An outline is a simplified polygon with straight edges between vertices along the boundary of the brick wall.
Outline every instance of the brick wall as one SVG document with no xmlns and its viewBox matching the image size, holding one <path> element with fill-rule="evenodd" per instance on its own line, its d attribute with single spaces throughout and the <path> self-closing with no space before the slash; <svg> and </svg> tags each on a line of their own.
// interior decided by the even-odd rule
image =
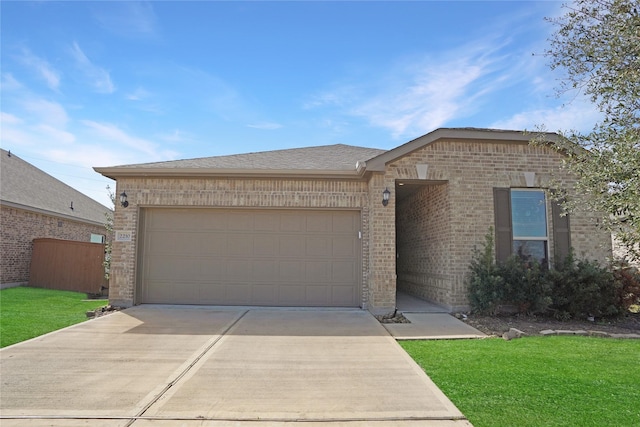
<svg viewBox="0 0 640 427">
<path fill-rule="evenodd" d="M 439 140 L 398 160 L 388 166 L 385 177 L 396 180 L 418 179 L 415 164 L 428 164 L 427 180 L 447 181 L 449 209 L 447 217 L 451 237 L 447 253 L 449 267 L 441 272 L 436 266 L 443 261 L 423 259 L 424 264 L 434 263 L 432 267 L 415 267 L 438 272 L 431 281 L 424 276 L 419 280 L 433 285 L 419 291 L 413 286 L 414 292 L 454 309 L 461 309 L 468 306 L 465 280 L 474 247 L 480 247 L 490 226 L 494 226 L 493 203 L 493 187 L 514 188 L 527 188 L 524 172 L 535 172 L 533 188 L 546 188 L 558 184 L 570 189 L 574 179 L 560 171 L 562 156 L 546 147 L 518 144 Z M 574 212 L 571 216 L 571 242 L 578 255 L 593 259 L 603 260 L 611 254 L 611 240 L 609 234 L 596 228 L 597 219 L 588 214 Z M 553 259 L 553 236 L 549 235 L 550 258 Z M 550 202 L 548 206 L 547 221 L 552 222 Z M 418 214 L 427 210 L 418 208 Z M 417 198 L 419 206 L 423 199 Z M 430 219 L 439 222 L 439 217 Z M 552 230 L 551 222 L 548 228 Z"/>
<path fill-rule="evenodd" d="M 132 305 L 135 301 L 135 284 L 138 280 L 136 268 L 136 243 L 138 239 L 138 215 L 140 207 L 249 207 L 314 209 L 319 208 L 342 209 L 360 209 L 363 229 L 363 242 L 367 239 L 369 218 L 367 183 L 362 181 L 288 179 L 277 180 L 263 179 L 173 178 L 119 178 L 117 184 L 117 194 L 126 191 L 130 206 L 126 208 L 117 205 L 114 218 L 116 230 L 132 233 L 132 240 L 128 242 L 114 242 L 112 252 L 110 287 L 110 299 L 112 304 L 125 306 Z M 367 278 L 369 251 L 368 241 L 362 248 L 363 265 L 362 274 L 362 306 L 367 307 L 369 294 Z"/>
<path fill-rule="evenodd" d="M 128 208 L 116 207 L 115 218 L 116 230 L 129 232 L 133 236 L 131 242 L 114 242 L 111 268 L 110 297 L 114 305 L 132 305 L 135 301 L 135 284 L 139 279 L 136 269 L 138 218 L 139 207 L 248 207 L 318 209 L 358 209 L 361 213 L 362 235 L 362 306 L 376 312 L 390 311 L 395 305 L 396 285 L 454 309 L 462 309 L 468 305 L 465 280 L 474 247 L 480 247 L 490 226 L 494 225 L 493 204 L 493 187 L 527 187 L 524 172 L 534 172 L 534 187 L 547 188 L 555 181 L 570 187 L 573 179 L 560 173 L 561 156 L 548 148 L 517 143 L 439 140 L 388 164 L 384 173 L 372 173 L 366 181 L 330 179 L 239 179 L 199 178 L 118 178 L 116 194 L 126 191 L 130 204 Z M 587 215 L 576 214 L 571 217 L 572 243 L 578 254 L 601 260 L 612 252 L 609 234 L 596 231 L 595 220 Z M 422 191 L 396 208 L 395 184 L 399 179 L 428 184 Z M 400 232 L 399 240 L 406 248 L 396 248 L 396 211 L 400 222 L 408 221 Z M 415 164 L 428 164 L 427 180 L 418 180 Z M 392 193 L 388 206 L 382 206 L 382 193 L 387 187 Z M 427 237 L 409 242 L 406 235 L 420 233 Z M 396 271 L 396 253 L 401 255 L 401 263 Z M 553 252 L 553 243 L 551 235 L 549 247 Z M 552 220 L 549 203 L 548 221 Z"/>
<path fill-rule="evenodd" d="M 452 287 L 451 278 L 447 273 L 450 269 L 450 257 L 451 227 L 448 219 L 450 209 L 448 191 L 448 185 L 441 183 L 432 183 L 419 188 L 411 195 L 398 204 L 396 228 L 398 253 L 397 262 L 398 290 L 432 301 L 443 302 L 449 299 Z"/>
<path fill-rule="evenodd" d="M 27 283 L 29 280 L 29 274 L 31 257 L 34 238 L 50 238 L 89 242 L 92 234 L 106 234 L 104 226 L 94 225 L 43 214 L 5 206 L 0 206 L 0 227 L 1 231 L 0 254 L 0 284 Z"/>
</svg>

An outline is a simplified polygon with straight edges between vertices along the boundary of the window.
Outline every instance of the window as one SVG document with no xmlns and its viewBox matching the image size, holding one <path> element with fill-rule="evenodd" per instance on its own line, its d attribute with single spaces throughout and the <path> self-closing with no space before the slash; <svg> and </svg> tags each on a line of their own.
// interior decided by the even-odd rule
<svg viewBox="0 0 640 427">
<path fill-rule="evenodd" d="M 90 237 L 90 242 L 95 243 L 104 243 L 105 241 L 105 235 L 95 234 L 92 233 Z"/>
<path fill-rule="evenodd" d="M 525 260 L 535 259 L 543 264 L 548 260 L 547 241 L 548 243 L 547 230 L 546 200 L 544 192 L 540 190 L 512 190 L 510 191 L 511 207 L 512 249 L 512 254 L 516 254 Z"/>
<path fill-rule="evenodd" d="M 494 188 L 494 199 L 496 259 L 501 263 L 514 253 L 526 259 L 534 259 L 546 264 L 549 259 L 549 224 L 547 216 L 547 204 L 545 192 L 540 189 L 522 189 Z M 557 259 L 562 259 L 568 254 L 570 246 L 569 217 L 562 214 L 562 210 L 558 203 L 551 200 L 553 230 L 552 231 L 554 255 Z"/>
</svg>

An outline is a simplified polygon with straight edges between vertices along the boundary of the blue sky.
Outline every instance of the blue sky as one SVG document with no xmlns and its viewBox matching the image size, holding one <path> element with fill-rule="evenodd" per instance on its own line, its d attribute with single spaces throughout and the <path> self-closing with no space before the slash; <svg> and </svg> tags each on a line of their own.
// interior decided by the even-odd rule
<svg viewBox="0 0 640 427">
<path fill-rule="evenodd" d="M 206 1 L 184 2 L 1 2 L 1 146 L 108 206 L 106 185 L 115 183 L 94 172 L 91 167 L 150 162 L 339 143 L 387 149 L 393 148 L 440 127 L 481 127 L 519 130 L 544 125 L 549 130 L 589 130 L 598 116 L 592 105 L 576 93 L 558 99 L 553 91 L 560 73 L 549 69 L 543 54 L 553 27 L 542 18 L 562 14 L 560 1 L 443 2 L 222 2 Z"/>
</svg>

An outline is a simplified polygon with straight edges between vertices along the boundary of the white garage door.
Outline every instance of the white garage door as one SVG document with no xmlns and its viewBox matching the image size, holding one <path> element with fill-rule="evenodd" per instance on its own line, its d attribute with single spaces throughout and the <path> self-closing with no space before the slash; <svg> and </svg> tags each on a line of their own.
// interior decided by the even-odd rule
<svg viewBox="0 0 640 427">
<path fill-rule="evenodd" d="M 140 260 L 139 302 L 148 303 L 289 306 L 360 306 L 360 285 L 361 269 L 359 232 L 360 228 L 360 214 L 354 211 L 191 209 L 144 209 L 142 213 L 142 249 Z"/>
</svg>

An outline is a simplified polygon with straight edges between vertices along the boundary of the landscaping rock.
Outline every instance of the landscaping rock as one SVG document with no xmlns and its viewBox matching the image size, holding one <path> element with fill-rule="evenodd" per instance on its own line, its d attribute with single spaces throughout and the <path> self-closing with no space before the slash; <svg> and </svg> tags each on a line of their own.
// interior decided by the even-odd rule
<svg viewBox="0 0 640 427">
<path fill-rule="evenodd" d="M 557 335 L 556 331 L 554 330 L 546 329 L 546 330 L 539 331 L 541 335 L 546 336 Z"/>
<path fill-rule="evenodd" d="M 601 331 L 597 331 L 589 330 L 588 333 L 589 336 L 606 338 L 611 336 L 610 335 L 610 334 L 606 332 Z"/>
<path fill-rule="evenodd" d="M 522 331 L 515 328 L 511 328 L 501 336 L 506 340 L 508 341 L 514 339 L 520 338 L 526 334 Z"/>
</svg>

